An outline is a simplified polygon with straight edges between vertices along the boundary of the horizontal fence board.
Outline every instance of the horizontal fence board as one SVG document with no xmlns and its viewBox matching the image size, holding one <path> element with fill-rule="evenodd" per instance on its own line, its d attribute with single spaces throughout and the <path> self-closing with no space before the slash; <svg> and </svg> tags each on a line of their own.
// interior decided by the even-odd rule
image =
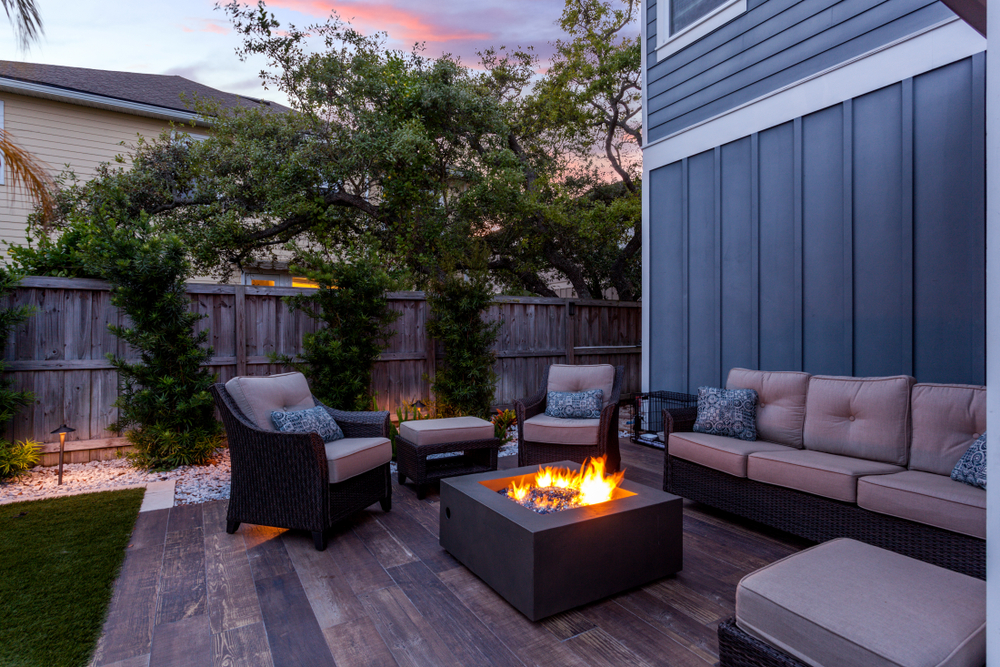
<svg viewBox="0 0 1000 667">
<path fill-rule="evenodd" d="M 3 357 L 16 389 L 35 392 L 35 402 L 11 420 L 10 437 L 49 443 L 58 441 L 50 432 L 64 423 L 78 430 L 67 435 L 67 448 L 88 449 L 121 436 L 108 428 L 117 418 L 118 375 L 106 355 L 110 354 L 137 362 L 138 355 L 107 329 L 110 324 L 129 326 L 128 320 L 111 303 L 110 284 L 95 280 L 27 276 L 3 305 L 30 305 L 37 313 L 14 331 Z M 501 323 L 495 346 L 497 381 L 493 403 L 505 406 L 537 391 L 547 366 L 560 363 L 625 365 L 624 392 L 639 391 L 641 307 L 639 303 L 532 297 L 497 296 L 484 317 Z M 204 316 L 194 330 L 206 332 L 214 355 L 204 364 L 224 382 L 238 375 L 262 376 L 290 370 L 272 361 L 271 353 L 300 361 L 303 335 L 319 330 L 320 324 L 303 311 L 290 309 L 283 297 L 312 293 L 312 289 L 188 283 L 191 310 Z M 394 411 L 405 403 L 434 401 L 431 386 L 435 370 L 448 362 L 441 342 L 428 338 L 426 327 L 430 311 L 423 291 L 388 293 L 389 307 L 401 315 L 390 327 L 394 333 L 373 368 L 371 388 L 379 408 Z"/>
</svg>

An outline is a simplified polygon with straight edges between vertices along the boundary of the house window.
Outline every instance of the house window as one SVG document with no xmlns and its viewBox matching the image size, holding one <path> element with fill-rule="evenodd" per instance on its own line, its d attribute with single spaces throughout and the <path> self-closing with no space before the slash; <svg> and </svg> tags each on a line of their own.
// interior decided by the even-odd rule
<svg viewBox="0 0 1000 667">
<path fill-rule="evenodd" d="M 725 0 L 668 0 L 669 4 L 670 24 L 670 34 L 674 35 L 695 23 L 728 2 Z"/>
</svg>

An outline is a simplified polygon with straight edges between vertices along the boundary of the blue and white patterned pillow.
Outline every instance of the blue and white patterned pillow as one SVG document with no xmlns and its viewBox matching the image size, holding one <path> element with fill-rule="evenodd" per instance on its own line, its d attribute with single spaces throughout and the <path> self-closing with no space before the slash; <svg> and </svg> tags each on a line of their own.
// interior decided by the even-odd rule
<svg viewBox="0 0 1000 667">
<path fill-rule="evenodd" d="M 567 392 L 549 391 L 547 395 L 545 415 L 558 418 L 571 419 L 599 419 L 603 403 L 603 389 L 590 389 L 579 392 Z"/>
<path fill-rule="evenodd" d="M 730 437 L 754 442 L 757 438 L 756 427 L 756 410 L 758 402 L 758 393 L 751 389 L 738 389 L 730 390 L 707 387 L 699 387 L 697 403 L 697 418 L 692 430 L 696 432 Z"/>
<path fill-rule="evenodd" d="M 960 459 L 951 473 L 951 479 L 984 489 L 986 489 L 987 475 L 987 446 L 986 442 L 987 434 L 984 432 L 969 448 Z"/>
<path fill-rule="evenodd" d="M 325 443 L 345 438 L 342 430 L 330 414 L 321 405 L 309 409 L 287 412 L 275 411 L 271 412 L 271 418 L 277 430 L 281 432 L 293 432 L 304 433 L 314 432 L 318 433 Z"/>
</svg>

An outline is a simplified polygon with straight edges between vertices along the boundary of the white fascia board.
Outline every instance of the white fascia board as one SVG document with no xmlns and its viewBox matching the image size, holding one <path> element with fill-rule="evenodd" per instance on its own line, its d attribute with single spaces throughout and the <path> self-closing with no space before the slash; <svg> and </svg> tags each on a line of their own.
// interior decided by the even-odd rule
<svg viewBox="0 0 1000 667">
<path fill-rule="evenodd" d="M 987 394 L 987 433 L 992 429 L 993 439 L 1000 435 L 1000 48 L 987 51 L 986 78 L 986 165 L 987 202 L 986 227 L 986 370 Z M 986 647 L 989 665 L 996 665 L 1000 656 L 1000 483 L 987 487 L 986 512 L 986 567 L 987 571 L 986 592 Z M 987 34 L 996 40 L 1000 34 L 1000 0 L 989 0 L 987 16 Z"/>
<path fill-rule="evenodd" d="M 65 89 L 48 85 L 0 77 L 0 91 L 41 98 L 135 115 L 173 121 L 188 124 L 193 123 L 203 126 L 211 126 L 211 119 L 196 113 L 113 98 L 101 95 Z"/>
<path fill-rule="evenodd" d="M 986 50 L 986 39 L 958 17 L 954 17 L 830 68 L 711 118 L 643 146 L 644 169 L 660 167 L 755 133 L 957 61 Z"/>
<path fill-rule="evenodd" d="M 644 158 L 643 167 L 641 197 L 642 234 L 641 261 L 641 391 L 645 392 L 649 391 L 650 340 L 649 335 L 650 323 L 649 302 L 650 273 L 649 194 L 649 171 Z M 641 45 L 641 71 L 643 92 L 647 91 L 647 35 L 648 31 L 646 2 L 641 2 L 640 7 Z M 642 106 L 642 126 L 644 134 L 648 126 L 648 112 L 645 102 Z"/>
</svg>

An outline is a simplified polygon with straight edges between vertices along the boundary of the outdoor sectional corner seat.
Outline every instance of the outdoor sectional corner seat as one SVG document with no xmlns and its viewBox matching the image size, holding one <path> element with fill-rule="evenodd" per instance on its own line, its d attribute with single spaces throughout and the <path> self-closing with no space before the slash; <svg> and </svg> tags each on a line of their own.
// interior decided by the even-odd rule
<svg viewBox="0 0 1000 667">
<path fill-rule="evenodd" d="M 950 479 L 950 472 L 962 455 L 986 428 L 985 386 L 916 383 L 908 376 L 867 378 L 815 376 L 799 372 L 767 372 L 733 368 L 727 380 L 727 389 L 756 389 L 758 397 L 756 442 L 699 433 L 671 433 L 669 413 L 663 416 L 668 435 L 665 457 L 664 490 L 818 542 L 846 536 L 982 579 L 985 575 L 986 491 Z"/>
<path fill-rule="evenodd" d="M 326 548 L 326 531 L 336 522 L 377 502 L 388 512 L 391 507 L 389 412 L 346 412 L 325 407 L 343 431 L 345 438 L 325 443 L 318 433 L 277 432 L 271 420 L 271 411 L 296 411 L 323 405 L 312 396 L 305 377 L 299 372 L 264 377 L 237 377 L 224 384 L 215 384 L 212 388 L 226 431 L 231 458 L 231 489 L 227 515 L 227 532 L 234 533 L 243 522 L 259 525 L 311 531 L 318 551 Z"/>
<path fill-rule="evenodd" d="M 582 463 L 588 458 L 606 456 L 608 472 L 617 471 L 621 462 L 618 444 L 618 406 L 625 367 L 605 364 L 587 365 L 573 365 L 553 364 L 546 368 L 539 391 L 532 396 L 514 401 L 517 418 L 519 467 L 568 460 Z M 603 390 L 603 405 L 598 419 L 570 419 L 553 417 L 545 414 L 548 392 L 578 392 L 598 388 Z"/>
</svg>

